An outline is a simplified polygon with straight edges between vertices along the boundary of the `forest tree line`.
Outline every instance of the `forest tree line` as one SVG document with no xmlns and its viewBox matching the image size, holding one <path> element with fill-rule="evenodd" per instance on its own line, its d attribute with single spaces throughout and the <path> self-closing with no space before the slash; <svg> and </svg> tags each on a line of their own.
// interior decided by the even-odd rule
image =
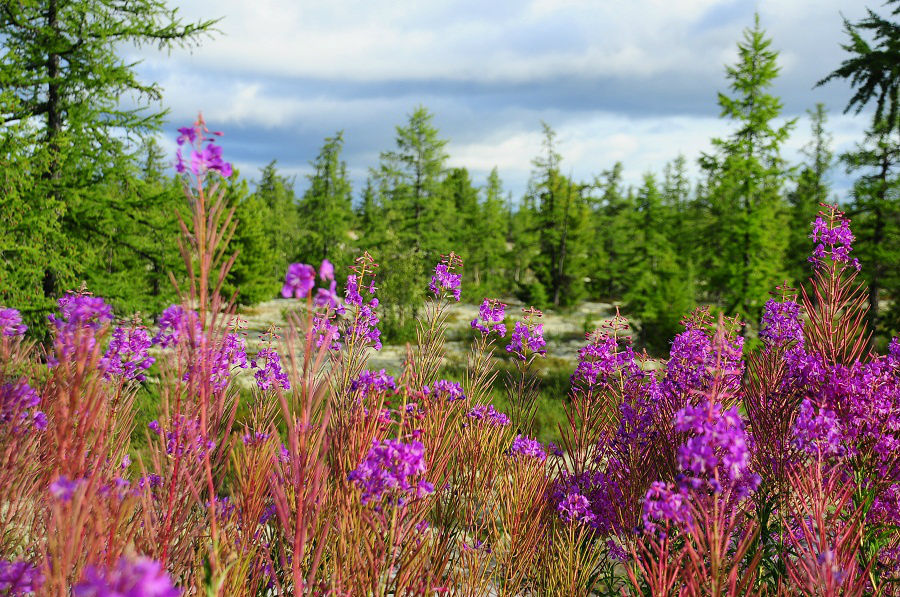
<svg viewBox="0 0 900 597">
<path fill-rule="evenodd" d="M 585 181 L 570 176 L 553 128 L 543 123 L 543 140 L 524 196 L 514 197 L 503 188 L 502 173 L 495 168 L 485 180 L 474 180 L 467 169 L 448 167 L 447 143 L 426 107 L 417 107 L 397 129 L 393 145 L 371 166 L 364 188 L 353 188 L 343 156 L 344 134 L 339 131 L 325 140 L 304 181 L 281 174 L 274 160 L 251 180 L 237 171 L 226 182 L 239 224 L 231 247 L 239 251 L 225 290 L 246 306 L 276 297 L 288 263 L 329 260 L 344 269 L 364 249 L 378 260 L 384 331 L 388 339 L 408 339 L 431 272 L 441 255 L 454 251 L 463 258 L 466 300 L 511 296 L 538 307 L 567 308 L 586 300 L 621 302 L 623 315 L 635 320 L 641 342 L 652 349 L 664 348 L 685 313 L 701 302 L 756 322 L 771 288 L 783 283 L 796 287 L 809 276 L 810 226 L 822 202 L 840 201 L 852 219 L 862 279 L 869 285 L 870 323 L 883 337 L 900 332 L 900 129 L 896 65 L 884 56 L 897 51 L 897 24 L 872 12 L 861 22 L 847 24 L 849 58 L 825 79 L 849 79 L 857 90 L 846 109 L 875 108 L 866 133 L 848 153 L 834 154 L 825 105 L 811 106 L 807 121 L 784 120 L 781 100 L 770 92 L 779 72 L 777 53 L 757 20 L 738 44 L 739 59 L 726 69 L 726 89 L 717 95 L 722 118 L 730 123 L 729 135 L 712 140 L 712 150 L 697 157 L 700 176 L 692 180 L 687 156 L 675 156 L 660 172 L 646 172 L 638 185 L 625 184 L 623 163 L 598 165 L 598 174 Z M 101 35 L 75 44 L 64 22 L 48 23 L 45 13 L 8 13 L 0 16 L 0 32 L 7 39 L 0 74 L 13 83 L 0 90 L 0 185 L 0 304 L 20 309 L 33 323 L 42 320 L 62 291 L 84 284 L 110 301 L 119 313 L 139 312 L 149 319 L 175 300 L 173 283 L 185 278 L 178 247 L 178 214 L 185 211 L 181 183 L 153 136 L 164 117 L 121 109 L 110 90 L 121 86 L 148 98 L 161 97 L 157 85 L 140 83 Z M 170 19 L 166 25 L 129 33 L 174 46 L 197 44 L 213 23 L 184 24 L 149 0 L 146 8 Z M 40 49 L 22 25 L 30 23 L 45 37 L 42 48 L 66 46 L 55 72 L 27 70 L 26 58 Z M 801 163 L 789 163 L 781 154 L 791 134 L 808 125 L 812 133 Z M 829 181 L 838 168 L 855 177 L 850 196 L 836 198 Z M 52 49 L 37 62 L 53 71 Z M 74 68 L 91 63 L 93 72 Z"/>
</svg>

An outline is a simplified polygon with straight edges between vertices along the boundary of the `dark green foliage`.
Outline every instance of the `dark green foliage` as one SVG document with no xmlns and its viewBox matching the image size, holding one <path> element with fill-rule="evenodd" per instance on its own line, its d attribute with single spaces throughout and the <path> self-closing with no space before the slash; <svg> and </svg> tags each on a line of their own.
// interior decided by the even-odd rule
<svg viewBox="0 0 900 597">
<path fill-rule="evenodd" d="M 0 295 L 11 305 L 27 311 L 45 311 L 62 292 L 86 280 L 92 286 L 112 282 L 116 307 L 152 309 L 161 302 L 149 292 L 156 284 L 155 277 L 169 262 L 157 252 L 150 254 L 137 238 L 152 238 L 159 214 L 146 215 L 134 205 L 140 195 L 128 171 L 134 168 L 133 142 L 158 128 L 164 113 L 147 108 L 162 97 L 158 83 L 140 81 L 131 62 L 123 60 L 116 52 L 128 44 L 153 44 L 164 50 L 192 45 L 212 29 L 213 21 L 183 24 L 163 0 L 138 0 L 126 3 L 100 0 L 29 0 L 1 3 L 0 30 L 3 46 L 0 55 L 0 144 L 7 177 L 0 221 L 13 222 L 22 233 L 3 245 L 0 260 L 17 273 L 0 277 Z M 123 268 L 134 272 L 155 271 L 150 280 L 141 281 L 141 272 L 132 286 L 121 283 Z"/>
<path fill-rule="evenodd" d="M 270 279 L 277 280 L 283 277 L 289 264 L 295 261 L 299 238 L 301 234 L 299 213 L 292 180 L 287 179 L 277 172 L 275 160 L 262 169 L 259 182 L 254 193 L 266 206 L 268 219 L 265 223 L 270 233 L 273 253 L 268 275 Z"/>
<path fill-rule="evenodd" d="M 737 65 L 726 68 L 733 96 L 718 94 L 723 116 L 735 122 L 737 129 L 727 139 L 713 139 L 715 152 L 700 159 L 708 178 L 703 199 L 711 214 L 705 233 L 712 246 L 703 251 L 707 259 L 700 265 L 709 272 L 710 297 L 721 301 L 728 312 L 736 313 L 749 322 L 757 321 L 770 290 L 784 280 L 783 260 L 787 245 L 787 216 L 782 194 L 787 172 L 779 151 L 793 125 L 793 120 L 777 127 L 774 122 L 781 112 L 782 106 L 778 98 L 767 93 L 778 73 L 776 62 L 778 54 L 770 48 L 771 42 L 760 27 L 757 19 L 754 28 L 745 30 L 743 42 L 738 43 L 739 57 Z"/>
<path fill-rule="evenodd" d="M 814 110 L 808 111 L 811 121 L 812 141 L 802 150 L 809 161 L 802 165 L 796 183 L 796 188 L 787 196 L 790 207 L 790 235 L 787 264 L 787 269 L 792 279 L 797 283 L 805 282 L 809 275 L 809 265 L 807 261 L 810 252 L 811 242 L 809 238 L 810 225 L 821 208 L 820 204 L 829 201 L 829 185 L 827 179 L 828 172 L 832 166 L 833 154 L 830 148 L 831 138 L 824 128 L 827 118 L 824 105 L 819 102 Z"/>
<path fill-rule="evenodd" d="M 236 293 L 236 303 L 244 305 L 252 305 L 275 297 L 285 272 L 278 277 L 272 275 L 272 263 L 277 261 L 276 244 L 270 229 L 273 221 L 271 210 L 259 193 L 250 194 L 246 181 L 234 182 L 229 183 L 227 195 L 229 204 L 236 206 L 234 216 L 237 221 L 234 237 L 229 247 L 230 252 L 238 252 L 233 266 L 229 273 L 223 293 L 224 298 L 229 298 Z"/>
<path fill-rule="evenodd" d="M 342 272 L 351 261 L 349 230 L 353 220 L 352 201 L 352 189 L 347 173 L 347 164 L 340 159 L 343 146 L 343 132 L 339 131 L 332 137 L 327 138 L 316 159 L 312 162 L 313 172 L 308 178 L 310 185 L 299 202 L 299 233 L 292 240 L 295 245 L 294 260 L 317 265 L 324 259 L 328 259 Z"/>
</svg>

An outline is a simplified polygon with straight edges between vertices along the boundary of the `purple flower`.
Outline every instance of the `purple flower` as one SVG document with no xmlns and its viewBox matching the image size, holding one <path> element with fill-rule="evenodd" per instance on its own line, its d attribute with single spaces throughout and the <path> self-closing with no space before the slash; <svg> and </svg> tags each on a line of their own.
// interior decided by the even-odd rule
<svg viewBox="0 0 900 597">
<path fill-rule="evenodd" d="M 111 340 L 106 352 L 100 362 L 100 366 L 104 372 L 104 377 L 120 376 L 127 380 L 145 381 L 144 373 L 155 361 L 154 357 L 149 356 L 148 351 L 152 344 L 151 340 L 146 330 L 141 328 L 132 328 L 128 329 L 117 327 L 113 332 Z"/>
<path fill-rule="evenodd" d="M 790 300 L 780 301 L 770 300 L 765 304 L 759 336 L 767 346 L 779 347 L 793 342 L 800 346 L 804 344 L 803 322 L 800 318 L 800 305 Z"/>
<path fill-rule="evenodd" d="M 332 318 L 318 312 L 313 315 L 312 334 L 315 339 L 315 347 L 320 348 L 323 344 L 328 343 L 328 349 L 334 351 L 340 350 L 342 346 L 340 341 L 340 332 L 337 325 L 332 322 Z"/>
<path fill-rule="evenodd" d="M 186 417 L 182 415 L 175 419 L 170 430 L 166 431 L 165 435 L 166 445 L 165 450 L 167 455 L 179 456 L 190 454 L 195 456 L 198 461 L 202 460 L 207 453 L 215 449 L 216 442 L 212 440 L 204 440 L 203 433 L 199 420 Z M 162 435 L 160 428 L 157 434 Z"/>
<path fill-rule="evenodd" d="M 590 508 L 590 501 L 584 496 L 577 493 L 570 493 L 557 505 L 557 510 L 561 519 L 565 522 L 588 523 L 592 521 L 595 517 Z"/>
<path fill-rule="evenodd" d="M 361 341 L 369 344 L 376 350 L 380 350 L 382 346 L 380 339 L 380 331 L 377 327 L 380 320 L 375 310 L 379 304 L 378 299 L 373 297 L 366 302 L 361 293 L 361 284 L 357 275 L 352 274 L 347 277 L 345 292 L 345 303 L 356 308 L 347 333 L 348 338 L 354 342 Z M 370 280 L 369 287 L 363 287 L 362 291 L 375 295 L 374 278 Z"/>
<path fill-rule="evenodd" d="M 541 443 L 537 440 L 519 434 L 513 441 L 508 453 L 512 456 L 520 455 L 542 461 L 546 459 L 547 455 Z"/>
<path fill-rule="evenodd" d="M 40 589 L 44 582 L 44 577 L 36 567 L 23 560 L 17 560 L 15 561 L 0 561 L 0 594 L 12 596 L 21 596 L 35 593 Z"/>
<path fill-rule="evenodd" d="M 173 304 L 164 310 L 158 320 L 159 330 L 152 340 L 152 344 L 165 348 L 179 344 L 183 340 L 188 339 L 192 342 L 198 342 L 202 332 L 199 316 L 195 311 L 186 311 L 179 305 Z"/>
<path fill-rule="evenodd" d="M 504 427 L 510 425 L 510 418 L 505 414 L 496 410 L 493 405 L 477 405 L 470 410 L 465 416 L 476 421 L 485 423 L 492 427 Z"/>
<path fill-rule="evenodd" d="M 16 309 L 8 308 L 0 308 L 0 336 L 10 337 L 23 335 L 27 331 L 27 326 L 22 323 L 21 315 Z"/>
<path fill-rule="evenodd" d="M 644 498 L 642 517 L 645 531 L 664 537 L 665 533 L 659 528 L 659 523 L 668 522 L 679 524 L 691 524 L 691 519 L 688 497 L 670 483 L 657 481 L 652 483 Z"/>
<path fill-rule="evenodd" d="M 308 264 L 294 263 L 289 265 L 281 293 L 284 298 L 304 298 L 309 295 L 315 284 L 316 273 L 314 268 Z"/>
<path fill-rule="evenodd" d="M 319 275 L 322 281 L 334 281 L 334 265 L 327 259 L 323 259 L 320 265 L 319 271 Z"/>
<path fill-rule="evenodd" d="M 445 291 L 449 291 L 457 302 L 460 300 L 461 274 L 452 273 L 455 267 L 454 262 L 452 260 L 439 263 L 435 268 L 435 272 L 431 279 L 429 286 L 430 290 L 439 298 L 443 296 Z"/>
<path fill-rule="evenodd" d="M 427 386 L 423 386 L 423 393 L 433 399 L 438 400 L 443 397 L 448 402 L 459 400 L 465 400 L 465 395 L 461 386 L 459 383 L 452 382 L 445 380 L 437 380 L 431 387 Z"/>
<path fill-rule="evenodd" d="M 48 426 L 46 416 L 35 408 L 40 404 L 40 398 L 23 377 L 16 381 L 0 385 L 0 425 L 10 424 L 9 432 L 16 434 L 28 431 L 32 426 L 40 432 Z"/>
<path fill-rule="evenodd" d="M 193 127 L 181 127 L 177 129 L 179 133 L 179 135 L 176 140 L 177 144 L 180 146 L 187 142 L 191 146 L 195 141 L 197 137 L 197 130 Z"/>
<path fill-rule="evenodd" d="M 837 415 L 829 408 L 816 409 L 810 399 L 806 398 L 801 404 L 798 415 L 795 421 L 793 431 L 794 445 L 806 453 L 813 456 L 820 455 L 825 458 L 845 456 L 847 452 Z"/>
<path fill-rule="evenodd" d="M 852 259 L 848 256 L 852 250 L 852 245 L 854 238 L 849 225 L 850 221 L 844 217 L 844 213 L 831 206 L 829 213 L 819 212 L 821 217 L 817 217 L 813 224 L 813 228 L 810 238 L 817 243 L 812 255 L 807 259 L 817 267 L 824 265 L 826 257 L 830 257 L 832 261 L 839 263 L 848 263 L 858 271 L 862 268 L 858 259 Z"/>
<path fill-rule="evenodd" d="M 332 280 L 328 289 L 322 288 L 318 288 L 315 298 L 315 306 L 322 308 L 328 307 L 340 313 L 344 311 L 340 303 L 340 299 L 336 291 L 336 282 Z"/>
<path fill-rule="evenodd" d="M 507 305 L 496 299 L 489 299 L 485 298 L 479 309 L 479 317 L 471 321 L 471 327 L 480 331 L 485 335 L 493 332 L 502 337 L 506 335 L 506 327 L 503 323 L 505 316 L 505 309 Z"/>
<path fill-rule="evenodd" d="M 242 436 L 242 441 L 245 446 L 251 447 L 263 444 L 272 434 L 255 431 L 250 431 Z"/>
<path fill-rule="evenodd" d="M 64 476 L 60 476 L 50 484 L 49 489 L 51 496 L 63 502 L 70 502 L 81 483 L 79 480 L 71 480 Z"/>
<path fill-rule="evenodd" d="M 418 441 L 405 442 L 386 438 L 380 442 L 375 441 L 362 463 L 348 475 L 348 479 L 362 488 L 362 502 L 367 503 L 380 501 L 386 496 L 397 499 L 401 504 L 407 495 L 419 497 L 434 491 L 433 485 L 423 480 L 415 481 L 416 477 L 423 475 L 426 471 L 426 464 L 424 458 L 424 445 Z"/>
<path fill-rule="evenodd" d="M 546 354 L 545 345 L 545 341 L 543 337 L 543 328 L 542 324 L 538 324 L 531 328 L 525 323 L 520 321 L 515 323 L 513 331 L 511 335 L 510 342 L 505 348 L 507 352 L 514 354 L 521 360 L 526 360 L 528 352 L 541 355 Z"/>
<path fill-rule="evenodd" d="M 104 302 L 102 298 L 81 294 L 74 294 L 70 293 L 59 299 L 58 303 L 60 316 L 49 315 L 49 320 L 58 330 L 69 329 L 73 327 L 83 327 L 95 330 L 100 328 L 105 323 L 113 319 L 111 307 Z"/>
<path fill-rule="evenodd" d="M 72 597 L 116 597 L 120 596 L 137 597 L 177 597 L 182 593 L 174 585 L 171 579 L 160 563 L 145 557 L 141 557 L 131 560 L 122 557 L 114 568 L 107 570 L 99 569 L 93 566 L 86 567 L 81 581 L 72 588 Z"/>
<path fill-rule="evenodd" d="M 361 398 L 366 398 L 373 394 L 383 392 L 394 392 L 397 388 L 394 377 L 387 374 L 385 370 L 381 369 L 380 371 L 374 372 L 367 370 L 362 371 L 359 376 L 350 382 L 350 392 L 360 392 Z"/>
<path fill-rule="evenodd" d="M 256 369 L 255 376 L 258 387 L 263 390 L 267 390 L 275 384 L 280 385 L 281 389 L 286 390 L 290 389 L 290 382 L 287 374 L 282 371 L 280 363 L 280 357 L 275 350 L 266 348 L 259 351 L 256 356 L 256 359 L 251 362 L 251 366 Z M 259 362 L 264 362 L 264 366 L 258 366 Z"/>
<path fill-rule="evenodd" d="M 191 127 L 182 127 L 178 129 L 179 134 L 176 140 L 177 144 L 175 168 L 177 173 L 184 173 L 189 169 L 182 153 L 182 146 L 186 144 L 191 146 L 190 161 L 190 170 L 197 177 L 203 177 L 209 171 L 217 172 L 224 178 L 230 177 L 232 173 L 232 165 L 222 159 L 222 148 L 214 144 L 215 138 L 204 136 L 205 128 L 202 121 Z M 221 136 L 222 132 L 211 132 L 215 136 Z"/>
</svg>

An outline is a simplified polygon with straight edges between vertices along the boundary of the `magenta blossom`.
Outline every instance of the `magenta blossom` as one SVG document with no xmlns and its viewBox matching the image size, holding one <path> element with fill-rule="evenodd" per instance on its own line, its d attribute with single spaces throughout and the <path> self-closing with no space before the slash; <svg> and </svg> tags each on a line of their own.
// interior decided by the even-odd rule
<svg viewBox="0 0 900 597">
<path fill-rule="evenodd" d="M 141 557 L 130 561 L 123 557 L 113 569 L 105 570 L 92 566 L 86 567 L 81 581 L 72 588 L 72 597 L 178 597 L 182 592 L 174 586 L 173 582 L 160 563 L 148 558 Z"/>
<path fill-rule="evenodd" d="M 315 284 L 316 273 L 313 267 L 307 264 L 298 263 L 294 263 L 289 266 L 285 277 L 285 281 L 281 293 L 284 298 L 304 298 L 309 295 Z"/>
</svg>

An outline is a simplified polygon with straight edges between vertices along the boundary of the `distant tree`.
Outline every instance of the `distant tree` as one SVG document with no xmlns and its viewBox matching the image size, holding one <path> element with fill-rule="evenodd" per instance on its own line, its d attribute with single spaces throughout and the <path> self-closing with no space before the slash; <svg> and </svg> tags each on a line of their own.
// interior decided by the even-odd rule
<svg viewBox="0 0 900 597">
<path fill-rule="evenodd" d="M 118 241 L 119 218 L 136 207 L 104 183 L 130 169 L 132 142 L 159 128 L 164 112 L 148 108 L 162 97 L 159 84 L 140 81 L 135 71 L 136 63 L 119 56 L 122 47 L 151 44 L 164 50 L 197 44 L 201 36 L 212 31 L 214 20 L 183 24 L 164 0 L 135 0 L 127 3 L 102 0 L 32 0 L 0 3 L 0 82 L 0 138 L 6 167 L 31 179 L 10 185 L 17 191 L 0 202 L 0 221 L 21 223 L 36 216 L 41 222 L 33 232 L 2 248 L 0 262 L 14 262 L 21 272 L 14 277 L 0 277 L 0 296 L 9 297 L 11 305 L 37 312 L 48 309 L 61 291 L 75 285 L 91 272 L 103 268 L 110 241 Z M 143 249 L 120 242 L 115 250 L 134 253 L 122 263 L 135 263 L 135 273 L 153 265 L 154 259 L 142 255 Z M 142 227 L 149 237 L 153 220 L 136 213 L 127 228 Z M 125 303 L 134 304 L 145 289 L 135 284 Z M 41 260 L 31 259 L 38 252 Z"/>
<path fill-rule="evenodd" d="M 685 269 L 669 236 L 669 229 L 672 216 L 663 201 L 663 197 L 652 174 L 647 174 L 635 198 L 633 209 L 629 210 L 632 234 L 622 248 L 623 253 L 620 273 L 625 289 L 623 300 L 626 314 L 635 318 L 641 344 L 662 353 L 678 329 L 680 319 L 694 307 L 694 293 L 692 276 Z"/>
<path fill-rule="evenodd" d="M 467 266 L 481 295 L 496 296 L 515 290 L 506 275 L 508 254 L 507 246 L 508 214 L 504 199 L 503 185 L 496 167 L 491 170 L 482 192 L 483 196 L 478 209 L 478 216 L 475 226 L 479 249 L 473 261 Z M 474 296 L 475 301 L 480 297 Z"/>
<path fill-rule="evenodd" d="M 237 222 L 234 237 L 228 249 L 237 252 L 237 256 L 227 278 L 223 294 L 227 298 L 237 291 L 236 302 L 243 305 L 252 305 L 275 297 L 283 279 L 284 271 L 278 277 L 272 275 L 272 264 L 276 259 L 275 240 L 271 233 L 270 225 L 272 213 L 263 196 L 256 193 L 250 194 L 246 181 L 242 181 L 230 183 L 228 190 L 229 201 L 235 205 L 235 218 Z"/>
<path fill-rule="evenodd" d="M 812 140 L 804 147 L 803 152 L 808 161 L 802 166 L 797 178 L 795 189 L 787 195 L 791 211 L 790 240 L 788 254 L 788 270 L 792 278 L 799 283 L 808 279 L 810 271 L 807 260 L 812 247 L 809 237 L 812 222 L 820 209 L 820 204 L 829 200 L 830 187 L 827 175 L 833 164 L 833 153 L 830 147 L 831 137 L 826 130 L 827 115 L 824 105 L 819 102 L 813 110 L 808 111 L 811 123 Z"/>
<path fill-rule="evenodd" d="M 298 258 L 298 246 L 301 241 L 301 229 L 297 201 L 294 191 L 293 181 L 286 178 L 278 173 L 275 160 L 263 168 L 254 194 L 267 206 L 269 217 L 264 223 L 270 235 L 274 254 L 270 269 L 272 279 L 279 279 L 283 276 L 289 264 Z"/>
<path fill-rule="evenodd" d="M 864 264 L 864 274 L 868 284 L 870 325 L 874 328 L 879 322 L 879 303 L 883 289 L 894 299 L 894 311 L 890 318 L 893 323 L 889 326 L 895 331 L 900 330 L 900 279 L 897 275 L 898 241 L 896 234 L 898 206 L 897 183 L 898 147 L 900 143 L 900 21 L 900 0 L 889 0 L 886 4 L 895 6 L 890 13 L 894 20 L 883 17 L 871 10 L 867 10 L 867 16 L 856 23 L 844 20 L 845 30 L 851 41 L 841 46 L 851 55 L 838 68 L 820 81 L 819 86 L 836 79 L 848 80 L 855 91 L 843 112 L 854 110 L 857 114 L 874 102 L 875 110 L 864 142 L 841 158 L 850 171 L 864 171 L 863 177 L 855 184 L 853 214 L 857 225 L 855 229 L 860 238 L 856 248 Z"/>
<path fill-rule="evenodd" d="M 712 211 L 712 221 L 707 238 L 713 238 L 713 250 L 707 252 L 709 259 L 702 265 L 710 271 L 712 291 L 723 301 L 726 310 L 740 314 L 746 322 L 756 322 L 770 290 L 785 278 L 784 257 L 787 245 L 787 216 L 782 193 L 788 172 L 779 151 L 794 123 L 793 119 L 780 126 L 774 124 L 783 109 L 780 100 L 766 91 L 778 75 L 777 52 L 772 50 L 756 16 L 753 29 L 745 29 L 743 41 L 738 43 L 738 63 L 726 69 L 733 96 L 718 94 L 723 116 L 736 122 L 737 130 L 727 139 L 713 139 L 714 153 L 702 155 L 701 165 L 708 175 L 705 198 Z"/>
<path fill-rule="evenodd" d="M 350 242 L 349 232 L 353 219 L 351 184 L 348 177 L 346 164 L 340 157 L 343 146 L 343 132 L 339 132 L 327 139 L 312 165 L 313 173 L 308 176 L 310 186 L 303 195 L 298 205 L 300 233 L 295 239 L 296 251 L 295 258 L 306 263 L 317 263 L 326 258 L 339 266 L 349 265 L 350 258 L 349 254 Z"/>
</svg>

